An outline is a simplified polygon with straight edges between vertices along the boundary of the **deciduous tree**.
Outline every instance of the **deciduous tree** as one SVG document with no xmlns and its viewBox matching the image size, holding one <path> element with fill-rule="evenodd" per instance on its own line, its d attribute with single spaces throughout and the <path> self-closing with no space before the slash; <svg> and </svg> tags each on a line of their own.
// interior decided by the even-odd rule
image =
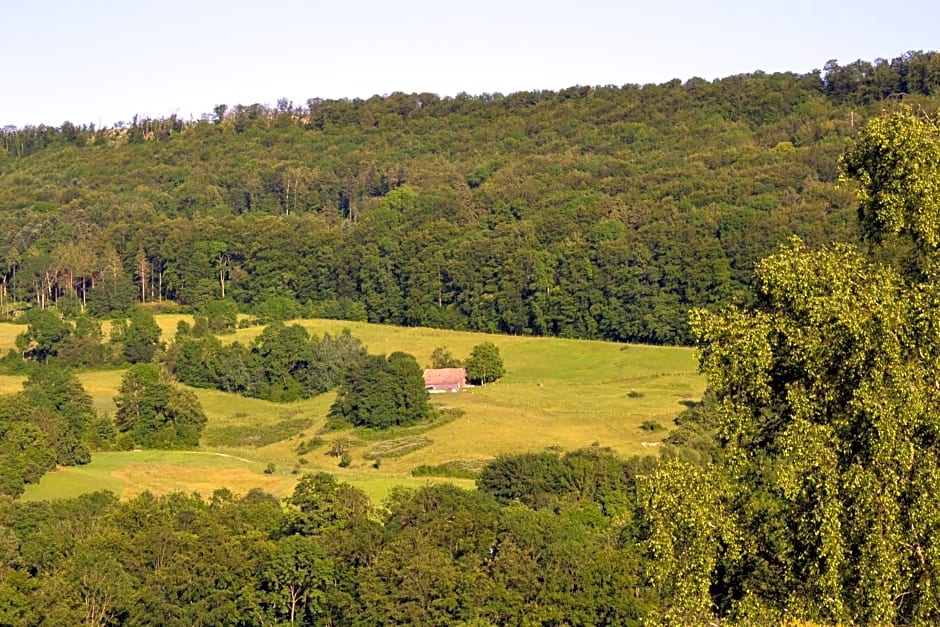
<svg viewBox="0 0 940 627">
<path fill-rule="evenodd" d="M 491 342 L 483 342 L 473 348 L 471 355 L 466 362 L 467 378 L 471 383 L 484 384 L 501 379 L 505 372 L 502 359 L 498 347 Z"/>
<path fill-rule="evenodd" d="M 422 370 L 413 356 L 400 352 L 396 352 L 386 357 L 382 355 L 367 355 L 360 362 L 340 388 L 337 398 L 330 410 L 330 415 L 347 420 L 354 425 L 380 428 L 408 425 L 428 418 L 432 414 L 424 384 Z"/>
<path fill-rule="evenodd" d="M 940 497 L 936 488 L 940 470 L 940 295 L 932 262 L 940 239 L 940 198 L 935 177 L 940 160 L 935 126 L 904 107 L 870 123 L 845 161 L 847 175 L 860 179 L 860 216 L 869 238 L 878 242 L 899 234 L 908 237 L 924 272 L 913 272 L 874 263 L 848 244 L 812 251 L 796 239 L 757 266 L 757 302 L 752 308 L 728 308 L 719 313 L 693 312 L 692 325 L 700 341 L 701 367 L 714 394 L 726 476 L 737 488 L 697 490 L 704 498 L 675 504 L 673 521 L 698 513 L 711 520 L 725 519 L 714 510 L 715 494 L 737 494 L 733 517 L 741 532 L 740 556 L 732 556 L 726 541 L 723 557 L 709 553 L 708 564 L 683 576 L 678 561 L 669 577 L 696 586 L 699 612 L 711 603 L 724 608 L 736 596 L 744 597 L 739 606 L 781 611 L 815 621 L 876 624 L 931 623 L 940 619 L 940 555 L 932 548 L 940 527 Z M 694 538 L 697 532 L 688 529 L 675 537 Z M 690 477 L 677 483 L 691 486 Z"/>
<path fill-rule="evenodd" d="M 115 423 L 119 431 L 128 435 L 135 444 L 156 448 L 193 447 L 198 444 L 199 437 L 207 421 L 206 417 L 196 396 L 191 392 L 175 385 L 153 364 L 139 364 L 131 367 L 122 379 L 119 394 L 114 398 L 117 408 Z"/>
</svg>

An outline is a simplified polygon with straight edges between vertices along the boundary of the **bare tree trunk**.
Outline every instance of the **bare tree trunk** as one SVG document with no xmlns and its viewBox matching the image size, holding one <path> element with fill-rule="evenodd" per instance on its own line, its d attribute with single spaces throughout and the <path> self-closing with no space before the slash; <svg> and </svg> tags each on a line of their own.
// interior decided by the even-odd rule
<svg viewBox="0 0 940 627">
<path fill-rule="evenodd" d="M 285 193 L 285 199 L 284 206 L 286 215 L 290 215 L 290 178 L 286 176 Z"/>
<path fill-rule="evenodd" d="M 141 303 L 146 303 L 147 268 L 147 259 L 142 249 L 140 249 L 137 256 L 138 272 L 140 283 L 140 297 Z"/>
<path fill-rule="evenodd" d="M 291 605 L 290 616 L 290 624 L 295 625 L 297 604 L 298 604 L 300 595 L 296 588 L 294 586 L 290 586 Z"/>
</svg>

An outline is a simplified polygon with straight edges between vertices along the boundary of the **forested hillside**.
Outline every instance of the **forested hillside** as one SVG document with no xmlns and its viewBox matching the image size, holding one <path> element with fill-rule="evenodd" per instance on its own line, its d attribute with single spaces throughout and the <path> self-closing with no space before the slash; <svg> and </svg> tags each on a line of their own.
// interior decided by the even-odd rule
<svg viewBox="0 0 940 627">
<path fill-rule="evenodd" d="M 688 342 L 687 310 L 746 298 L 754 264 L 795 232 L 809 245 L 859 240 L 851 187 L 837 187 L 838 160 L 862 124 L 900 94 L 931 111 L 940 103 L 940 53 L 909 53 L 889 61 L 826 64 L 824 71 L 802 75 L 751 73 L 710 81 L 695 78 L 658 85 L 574 87 L 560 91 L 454 97 L 399 93 L 367 99 L 218 107 L 199 121 L 138 119 L 117 128 L 57 127 L 3 128 L 0 146 L 0 314 L 15 300 L 104 314 L 133 302 L 171 300 L 193 308 L 224 297 L 253 312 L 284 296 L 297 303 L 297 313 L 411 325 L 664 343 Z"/>
<path fill-rule="evenodd" d="M 362 491 L 325 473 L 305 473 L 283 503 L 266 493 L 117 497 L 101 492 L 70 501 L 26 503 L 0 497 L 0 624 L 656 625 L 940 625 L 940 122 L 937 118 L 940 55 L 909 55 L 886 64 L 827 65 L 825 76 L 742 76 L 721 81 L 446 100 L 415 96 L 277 107 L 218 108 L 215 121 L 137 120 L 129 129 L 11 129 L 3 162 L 4 310 L 31 299 L 26 329 L 4 361 L 29 373 L 23 391 L 0 398 L 1 461 L 24 470 L 0 485 L 12 495 L 54 465 L 81 464 L 110 434 L 91 397 L 66 366 L 132 362 L 121 381 L 112 434 L 130 447 L 192 446 L 208 421 L 192 391 L 177 388 L 154 358 L 188 377 L 205 375 L 197 356 L 223 355 L 209 329 L 236 326 L 235 301 L 270 323 L 297 309 L 419 324 L 683 341 L 685 307 L 698 303 L 689 318 L 708 387 L 701 403 L 688 402 L 655 457 L 625 459 L 598 444 L 563 452 L 559 447 L 498 455 L 480 468 L 473 491 L 445 484 L 394 490 L 379 508 Z M 301 398 L 356 357 L 376 364 L 352 337 L 310 339 L 302 327 L 270 324 L 242 354 L 258 379 L 257 396 Z M 164 353 L 159 326 L 146 306 L 112 320 L 107 345 L 98 320 L 78 315 L 74 330 L 46 305 L 105 313 L 166 298 L 201 310 L 193 324 L 177 324 L 177 343 Z M 513 428 L 535 440 L 527 404 L 548 404 L 555 377 L 540 368 L 525 376 L 539 392 L 511 405 Z M 616 376 L 571 371 L 578 388 L 599 377 L 621 387 L 618 397 L 642 399 L 640 377 L 622 360 Z M 638 363 L 640 348 L 609 344 L 581 351 L 579 361 L 602 361 L 605 349 Z M 412 358 L 394 352 L 387 360 L 399 373 L 419 371 Z M 294 458 L 320 447 L 306 428 Z M 802 235 L 757 261 L 766 249 L 793 232 Z M 561 420 L 575 423 L 577 414 L 562 405 Z M 898 105 L 884 97 L 914 91 Z"/>
</svg>

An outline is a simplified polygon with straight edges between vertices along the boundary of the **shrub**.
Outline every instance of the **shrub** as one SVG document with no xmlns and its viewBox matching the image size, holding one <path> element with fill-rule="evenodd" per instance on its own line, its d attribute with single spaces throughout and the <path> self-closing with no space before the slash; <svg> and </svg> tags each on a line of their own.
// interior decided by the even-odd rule
<svg viewBox="0 0 940 627">
<path fill-rule="evenodd" d="M 414 468 L 411 472 L 412 476 L 418 477 L 422 476 L 470 479 L 476 479 L 487 462 L 484 460 L 472 460 L 458 459 L 456 460 L 449 460 L 440 464 L 434 465 L 421 465 Z"/>
<path fill-rule="evenodd" d="M 304 455 L 321 446 L 325 443 L 322 437 L 316 436 L 309 440 L 300 442 L 297 447 L 296 451 L 298 455 Z"/>
<path fill-rule="evenodd" d="M 433 444 L 433 440 L 424 436 L 414 436 L 380 442 L 370 448 L 363 456 L 367 459 L 378 459 L 386 457 L 400 457 L 430 445 Z"/>
</svg>

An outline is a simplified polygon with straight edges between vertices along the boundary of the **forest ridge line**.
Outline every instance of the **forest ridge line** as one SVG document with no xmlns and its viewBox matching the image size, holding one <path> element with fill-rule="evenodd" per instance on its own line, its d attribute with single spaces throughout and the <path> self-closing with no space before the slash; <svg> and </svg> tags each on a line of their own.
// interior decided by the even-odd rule
<svg viewBox="0 0 940 627">
<path fill-rule="evenodd" d="M 574 87 L 564 90 L 443 98 L 430 94 L 394 94 L 362 100 L 311 100 L 302 108 L 282 99 L 276 106 L 221 106 L 199 121 L 137 119 L 120 130 L 64 125 L 3 130 L 0 154 L 0 290 L 4 305 L 16 301 L 109 315 L 135 302 L 172 302 L 196 310 L 225 297 L 244 311 L 283 305 L 303 315 L 481 331 L 665 343 L 689 343 L 688 309 L 748 299 L 754 263 L 795 233 L 810 245 L 859 240 L 851 187 L 838 185 L 838 159 L 864 121 L 880 111 L 891 94 L 906 94 L 927 111 L 936 110 L 940 54 L 916 52 L 887 61 L 826 64 L 824 72 L 738 75 L 710 82 L 699 79 L 646 86 Z"/>
</svg>

